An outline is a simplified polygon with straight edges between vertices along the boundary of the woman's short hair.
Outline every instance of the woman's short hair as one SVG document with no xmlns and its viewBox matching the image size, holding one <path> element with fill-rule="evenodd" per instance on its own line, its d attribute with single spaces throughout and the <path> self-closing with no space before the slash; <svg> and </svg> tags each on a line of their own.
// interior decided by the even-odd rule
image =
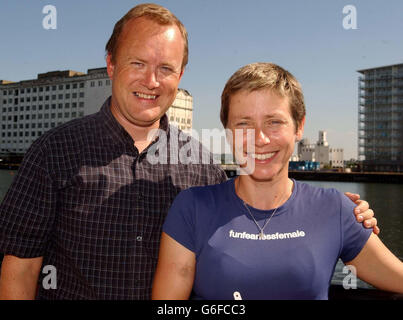
<svg viewBox="0 0 403 320">
<path fill-rule="evenodd" d="M 119 38 L 122 31 L 127 22 L 135 18 L 145 17 L 161 25 L 176 25 L 179 29 L 183 38 L 184 42 L 184 53 L 182 63 L 182 71 L 188 63 L 188 35 L 186 29 L 179 19 L 170 11 L 164 7 L 159 5 L 150 3 L 142 4 L 136 6 L 130 10 L 115 24 L 113 32 L 105 47 L 106 52 L 111 55 L 113 63 L 115 58 L 118 47 L 119 42 Z"/>
<path fill-rule="evenodd" d="M 267 89 L 283 97 L 288 97 L 289 100 L 290 110 L 296 129 L 300 126 L 305 116 L 305 106 L 303 94 L 301 86 L 297 79 L 291 73 L 277 65 L 272 63 L 252 63 L 238 69 L 230 78 L 227 82 L 223 90 L 221 98 L 221 104 L 220 119 L 225 129 L 227 127 L 228 117 L 231 97 L 236 93 L 242 90 L 249 92 Z"/>
</svg>

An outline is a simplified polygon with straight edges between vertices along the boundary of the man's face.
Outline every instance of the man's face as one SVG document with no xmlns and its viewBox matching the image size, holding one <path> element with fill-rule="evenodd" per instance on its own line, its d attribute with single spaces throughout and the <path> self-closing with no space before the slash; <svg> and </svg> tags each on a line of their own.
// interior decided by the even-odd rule
<svg viewBox="0 0 403 320">
<path fill-rule="evenodd" d="M 119 38 L 118 49 L 114 59 L 108 54 L 107 61 L 108 74 L 112 81 L 112 112 L 120 123 L 125 126 L 148 127 L 155 125 L 172 104 L 176 96 L 179 83 L 183 72 L 182 65 L 184 50 L 184 41 L 180 32 L 176 25 L 163 26 L 146 18 L 142 17 L 131 20 L 125 25 Z"/>
</svg>

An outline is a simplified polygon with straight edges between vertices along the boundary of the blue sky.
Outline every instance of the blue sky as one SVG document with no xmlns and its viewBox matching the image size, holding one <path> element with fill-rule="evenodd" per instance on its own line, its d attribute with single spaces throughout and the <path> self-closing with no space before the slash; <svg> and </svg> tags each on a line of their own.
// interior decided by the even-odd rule
<svg viewBox="0 0 403 320">
<path fill-rule="evenodd" d="M 312 142 L 316 142 L 319 130 L 327 130 L 330 146 L 345 148 L 345 158 L 357 157 L 357 127 L 358 75 L 357 70 L 385 65 L 403 63 L 403 0 L 381 0 L 304 0 L 275 1 L 265 0 L 163 0 L 154 2 L 168 7 L 184 24 L 188 30 L 190 51 L 188 67 L 180 85 L 191 93 L 194 99 L 193 126 L 197 130 L 204 128 L 221 128 L 219 120 L 220 94 L 225 83 L 232 73 L 241 66 L 255 61 L 269 61 L 281 65 L 296 76 L 304 89 L 307 111 L 305 134 Z M 69 69 L 86 72 L 89 68 L 105 67 L 104 48 L 116 21 L 139 1 L 121 0 L 114 1 L 98 0 L 64 1 L 60 0 L 36 1 L 0 0 L 0 79 L 16 81 L 36 78 L 37 74 L 49 71 Z M 57 30 L 46 30 L 42 27 L 43 7 L 49 4 L 57 8 Z M 343 7 L 347 5 L 355 5 L 357 12 L 357 29 L 343 29 Z"/>
</svg>

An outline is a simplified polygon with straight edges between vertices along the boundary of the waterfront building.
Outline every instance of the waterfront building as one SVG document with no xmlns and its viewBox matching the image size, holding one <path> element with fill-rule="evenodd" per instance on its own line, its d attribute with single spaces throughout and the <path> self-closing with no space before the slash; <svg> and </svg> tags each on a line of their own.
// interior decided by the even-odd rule
<svg viewBox="0 0 403 320">
<path fill-rule="evenodd" d="M 0 154 L 14 153 L 19 154 L 24 154 L 31 144 L 45 132 L 70 120 L 97 112 L 107 97 L 111 95 L 111 82 L 107 74 L 106 68 L 90 69 L 85 73 L 70 70 L 64 71 L 53 71 L 37 75 L 37 79 L 15 82 L 0 80 Z M 176 99 L 167 113 L 169 120 L 181 129 L 191 132 L 192 124 L 193 99 L 189 92 L 183 89 L 179 89 Z"/>
<path fill-rule="evenodd" d="M 364 171 L 388 171 L 403 172 L 403 64 L 395 64 L 397 65 L 384 66 L 357 71 L 362 74 L 359 78 L 358 134 L 358 149 L 359 159 L 362 160 L 362 167 Z"/>
<path fill-rule="evenodd" d="M 297 147 L 298 157 L 299 161 L 319 162 L 321 168 L 328 166 L 332 168 L 344 168 L 344 150 L 341 148 L 331 148 L 327 141 L 327 131 L 319 131 L 319 135 L 318 140 L 316 144 L 311 144 L 307 138 L 303 139 L 299 142 Z"/>
</svg>

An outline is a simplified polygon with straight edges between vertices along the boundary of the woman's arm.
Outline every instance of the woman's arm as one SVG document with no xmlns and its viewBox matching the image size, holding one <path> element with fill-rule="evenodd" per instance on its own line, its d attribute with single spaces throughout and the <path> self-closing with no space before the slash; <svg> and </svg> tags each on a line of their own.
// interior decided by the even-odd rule
<svg viewBox="0 0 403 320">
<path fill-rule="evenodd" d="M 0 287 L 0 300 L 18 300 L 35 299 L 39 274 L 42 265 L 43 257 L 31 258 L 21 258 L 10 255 L 5 255 L 1 266 Z"/>
<path fill-rule="evenodd" d="M 154 277 L 152 292 L 152 300 L 181 300 L 188 299 L 192 290 L 193 286 L 195 271 L 196 261 L 194 252 L 191 251 L 163 232 L 161 238 L 158 263 Z"/>
<path fill-rule="evenodd" d="M 381 241 L 376 235 L 372 233 L 366 244 L 358 255 L 352 260 L 345 264 L 352 265 L 356 268 L 358 277 L 379 289 L 392 292 L 403 293 L 403 264 Z"/>
</svg>

